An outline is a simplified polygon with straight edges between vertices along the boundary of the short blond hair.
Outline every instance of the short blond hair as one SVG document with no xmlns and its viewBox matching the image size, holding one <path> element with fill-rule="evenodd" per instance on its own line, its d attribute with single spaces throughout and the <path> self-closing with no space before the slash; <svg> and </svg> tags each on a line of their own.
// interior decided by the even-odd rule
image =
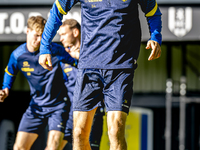
<svg viewBox="0 0 200 150">
<path fill-rule="evenodd" d="M 27 22 L 27 28 L 32 29 L 30 30 L 35 30 L 37 32 L 42 35 L 42 33 L 44 29 L 46 23 L 46 19 L 45 19 L 41 16 L 33 16 L 29 18 Z"/>
<path fill-rule="evenodd" d="M 74 19 L 68 19 L 64 21 L 61 26 L 63 26 L 67 25 L 71 28 L 70 29 L 76 28 L 80 31 L 81 30 L 81 26 L 80 26 L 79 22 Z"/>
</svg>

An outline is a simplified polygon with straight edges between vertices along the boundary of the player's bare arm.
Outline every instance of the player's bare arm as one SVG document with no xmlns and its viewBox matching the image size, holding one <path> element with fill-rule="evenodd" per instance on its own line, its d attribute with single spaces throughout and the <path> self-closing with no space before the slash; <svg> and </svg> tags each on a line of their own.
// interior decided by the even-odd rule
<svg viewBox="0 0 200 150">
<path fill-rule="evenodd" d="M 9 93 L 9 89 L 8 88 L 4 88 L 6 89 L 0 90 L 0 102 L 4 102 L 5 98 L 8 97 Z"/>
<path fill-rule="evenodd" d="M 152 60 L 159 58 L 161 55 L 161 48 L 159 43 L 155 41 L 151 40 L 149 40 L 147 44 L 146 49 L 151 49 L 151 53 L 148 59 L 149 61 Z"/>
</svg>

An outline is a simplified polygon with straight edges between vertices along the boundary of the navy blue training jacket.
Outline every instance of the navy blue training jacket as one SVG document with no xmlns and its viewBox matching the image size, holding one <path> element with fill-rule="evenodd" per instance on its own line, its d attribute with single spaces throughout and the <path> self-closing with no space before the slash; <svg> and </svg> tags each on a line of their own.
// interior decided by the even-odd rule
<svg viewBox="0 0 200 150">
<path fill-rule="evenodd" d="M 42 38 L 40 49 L 40 54 L 48 54 L 52 53 L 50 48 L 50 44 L 57 31 L 62 23 L 63 15 L 66 15 L 69 10 L 78 2 L 82 3 L 81 4 L 81 43 L 80 56 L 79 61 L 78 68 L 87 68 L 110 69 L 117 69 L 136 68 L 137 64 L 136 62 L 138 57 L 140 48 L 141 40 L 141 30 L 138 11 L 138 7 L 140 6 L 145 15 L 149 27 L 150 35 L 150 40 L 156 41 L 161 45 L 162 38 L 161 33 L 162 22 L 161 21 L 161 13 L 157 4 L 155 0 L 56 0 L 50 12 L 50 15 L 47 22 L 43 33 Z"/>
</svg>

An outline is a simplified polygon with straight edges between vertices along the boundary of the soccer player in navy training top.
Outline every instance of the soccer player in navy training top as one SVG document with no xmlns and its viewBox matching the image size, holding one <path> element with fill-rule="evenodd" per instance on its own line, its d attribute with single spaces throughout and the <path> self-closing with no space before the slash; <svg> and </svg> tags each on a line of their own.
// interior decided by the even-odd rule
<svg viewBox="0 0 200 150">
<path fill-rule="evenodd" d="M 103 99 L 107 113 L 108 134 L 110 142 L 110 150 L 126 150 L 127 146 L 125 138 L 125 123 L 131 102 L 134 71 L 137 67 L 137 60 L 139 53 L 141 41 L 141 29 L 139 19 L 138 5 L 140 5 L 142 10 L 144 13 L 148 23 L 150 34 L 150 38 L 147 43 L 146 49 L 151 49 L 151 53 L 148 60 L 152 60 L 160 57 L 161 53 L 161 47 L 160 47 L 162 39 L 161 34 L 161 13 L 155 0 L 56 0 L 53 5 L 42 36 L 40 51 L 39 63 L 46 69 L 52 69 L 51 55 L 54 51 L 50 49 L 51 41 L 62 23 L 61 21 L 63 17 L 77 2 L 81 2 L 81 12 L 82 16 L 81 31 L 81 40 L 80 55 L 78 67 L 78 71 L 73 103 L 73 115 L 74 119 L 73 138 L 73 150 L 90 150 L 89 137 L 93 117 L 97 108 Z M 49 64 L 45 64 L 47 60 Z"/>
<path fill-rule="evenodd" d="M 80 46 L 81 42 L 80 41 L 81 34 L 80 33 L 80 24 L 74 19 L 68 19 L 63 22 L 59 29 L 60 40 L 62 43 L 65 48 L 66 46 L 66 51 L 78 59 L 79 58 L 79 54 Z M 64 139 L 62 143 L 62 147 L 64 147 L 65 146 L 67 142 L 72 142 L 71 135 L 72 135 L 73 123 L 73 95 L 74 91 L 75 83 L 77 76 L 78 69 L 66 63 L 61 63 L 61 65 L 65 74 L 64 74 L 66 82 L 65 83 L 67 90 L 68 95 L 71 102 L 71 106 L 70 110 L 69 119 L 67 120 L 67 124 L 66 126 Z M 103 128 L 103 117 L 105 114 L 103 104 L 102 105 L 102 106 L 98 108 L 94 117 L 92 128 L 90 135 L 90 143 L 92 150 L 99 150 L 100 146 L 100 144 Z"/>
<path fill-rule="evenodd" d="M 60 149 L 62 140 L 64 136 L 65 125 L 68 118 L 70 103 L 70 101 L 67 101 L 67 90 L 64 84 L 63 74 L 60 62 L 61 61 L 65 62 L 72 65 L 76 65 L 76 60 L 69 55 L 62 46 L 55 43 L 51 43 L 52 55 L 52 63 L 53 69 L 50 71 L 43 68 L 41 66 L 38 62 L 39 54 L 39 48 L 42 34 L 46 21 L 43 17 L 39 16 L 35 17 L 29 17 L 27 25 L 27 38 L 26 42 L 13 51 L 11 55 L 7 66 L 5 72 L 3 83 L 3 87 L 0 91 L 0 102 L 3 102 L 8 95 L 16 76 L 19 70 L 21 71 L 28 81 L 30 88 L 30 93 L 32 97 L 28 108 L 21 119 L 17 134 L 16 139 L 13 150 L 18 150 L 25 149 L 29 150 L 34 142 L 38 136 L 48 124 L 49 128 L 49 131 L 46 149 L 44 150 L 56 150 Z"/>
</svg>

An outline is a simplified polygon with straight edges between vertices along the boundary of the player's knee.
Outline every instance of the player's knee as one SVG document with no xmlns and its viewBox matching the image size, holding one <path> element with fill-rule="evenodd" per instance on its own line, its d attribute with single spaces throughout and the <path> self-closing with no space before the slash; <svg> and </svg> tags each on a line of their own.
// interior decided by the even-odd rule
<svg viewBox="0 0 200 150">
<path fill-rule="evenodd" d="M 21 147 L 16 144 L 14 144 L 13 149 L 14 150 L 27 150 L 23 147 Z"/>
<path fill-rule="evenodd" d="M 119 139 L 117 140 L 122 139 L 124 138 L 124 133 L 122 129 L 118 127 L 111 127 L 108 129 L 108 133 L 109 137 L 113 139 L 114 138 L 115 139 Z"/>
<path fill-rule="evenodd" d="M 14 143 L 13 150 L 18 150 L 18 148 Z"/>
<path fill-rule="evenodd" d="M 83 136 L 83 130 L 81 128 L 77 127 L 75 127 L 73 131 L 73 137 L 76 138 L 81 138 L 79 137 Z"/>
<path fill-rule="evenodd" d="M 74 140 L 85 140 L 90 139 L 86 137 L 90 137 L 87 135 L 89 135 L 85 130 L 79 127 L 74 127 L 73 132 L 73 136 Z"/>
<path fill-rule="evenodd" d="M 108 129 L 108 133 L 109 137 L 117 137 L 117 136 L 119 133 L 119 129 L 117 128 L 112 127 Z"/>
</svg>

